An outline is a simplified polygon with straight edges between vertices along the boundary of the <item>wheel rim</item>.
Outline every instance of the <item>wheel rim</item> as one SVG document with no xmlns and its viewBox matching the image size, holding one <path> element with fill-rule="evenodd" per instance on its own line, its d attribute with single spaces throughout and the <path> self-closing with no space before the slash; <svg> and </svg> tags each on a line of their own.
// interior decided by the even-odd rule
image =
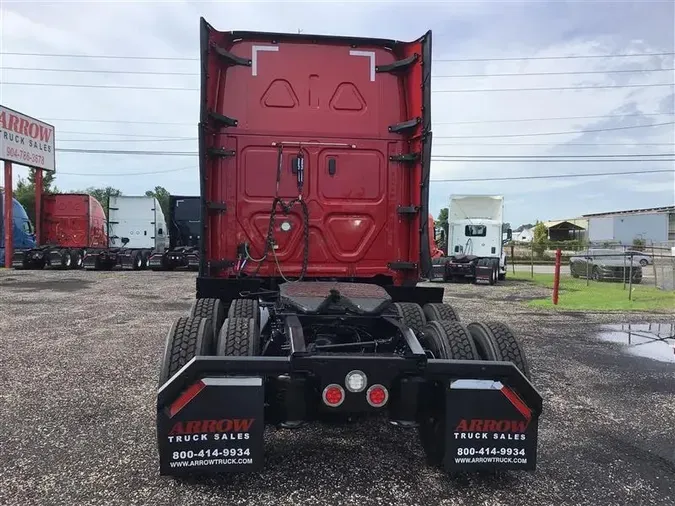
<svg viewBox="0 0 675 506">
<path fill-rule="evenodd" d="M 66 266 L 70 266 L 71 264 L 71 259 L 70 255 L 67 255 L 65 258 L 65 264 Z"/>
</svg>

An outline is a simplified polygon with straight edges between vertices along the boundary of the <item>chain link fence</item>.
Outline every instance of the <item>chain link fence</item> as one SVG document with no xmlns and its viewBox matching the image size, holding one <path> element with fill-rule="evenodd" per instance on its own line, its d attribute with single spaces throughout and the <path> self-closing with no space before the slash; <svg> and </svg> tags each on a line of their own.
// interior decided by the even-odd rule
<svg viewBox="0 0 675 506">
<path fill-rule="evenodd" d="M 515 243 L 510 246 L 511 272 L 533 277 L 537 275 L 554 275 L 556 251 L 561 250 L 560 291 L 578 291 L 588 289 L 600 283 L 610 284 L 625 292 L 625 297 L 630 300 L 635 296 L 637 287 L 652 287 L 662 291 L 671 292 L 675 291 L 675 241 L 635 245 L 631 244 L 585 243 L 581 241 L 556 242 L 548 241 L 544 244 L 528 243 Z"/>
</svg>

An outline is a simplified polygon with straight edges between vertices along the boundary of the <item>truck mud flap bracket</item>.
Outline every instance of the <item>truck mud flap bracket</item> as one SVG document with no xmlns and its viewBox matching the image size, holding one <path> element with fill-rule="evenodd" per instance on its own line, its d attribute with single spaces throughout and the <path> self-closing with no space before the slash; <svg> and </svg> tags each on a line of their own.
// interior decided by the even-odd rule
<svg viewBox="0 0 675 506">
<path fill-rule="evenodd" d="M 258 376 L 220 377 L 207 376 L 189 385 L 170 403 L 157 405 L 157 433 L 161 475 L 182 475 L 194 473 L 251 472 L 261 469 L 264 463 L 264 393 L 263 378 Z M 170 385 L 170 380 L 160 391 Z"/>
</svg>

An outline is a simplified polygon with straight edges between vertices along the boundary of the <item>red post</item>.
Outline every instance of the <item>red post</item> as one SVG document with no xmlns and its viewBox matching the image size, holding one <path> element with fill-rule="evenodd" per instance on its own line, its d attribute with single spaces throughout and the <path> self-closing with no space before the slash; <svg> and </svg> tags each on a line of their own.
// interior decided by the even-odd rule
<svg viewBox="0 0 675 506">
<path fill-rule="evenodd" d="M 41 239 L 41 207 L 43 188 L 43 171 L 40 169 L 35 169 L 35 225 L 34 223 L 35 229 L 36 241 L 38 246 L 42 244 Z"/>
<path fill-rule="evenodd" d="M 560 248 L 556 250 L 555 263 L 554 279 L 553 294 L 553 304 L 556 305 L 558 304 L 559 292 L 560 275 L 561 261 L 561 257 L 562 253 Z"/>
<path fill-rule="evenodd" d="M 4 163 L 4 227 L 5 235 L 4 239 L 5 243 L 5 258 L 4 263 L 5 267 L 11 267 L 13 254 L 13 192 L 12 169 L 12 163 L 6 160 Z"/>
</svg>

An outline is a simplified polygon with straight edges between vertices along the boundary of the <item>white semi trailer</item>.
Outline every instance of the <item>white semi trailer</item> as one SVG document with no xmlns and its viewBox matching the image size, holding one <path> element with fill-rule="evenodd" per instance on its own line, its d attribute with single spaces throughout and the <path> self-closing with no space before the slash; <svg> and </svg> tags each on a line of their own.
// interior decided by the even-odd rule
<svg viewBox="0 0 675 506">
<path fill-rule="evenodd" d="M 108 209 L 107 230 L 109 241 L 109 248 L 88 249 L 84 259 L 84 268 L 99 270 L 111 270 L 118 266 L 125 269 L 143 270 L 148 268 L 149 257 L 154 254 L 163 254 L 168 249 L 169 241 L 169 236 L 164 215 L 160 205 L 156 198 L 151 196 L 110 196 L 107 205 Z"/>
<path fill-rule="evenodd" d="M 485 282 L 492 285 L 506 277 L 506 254 L 504 244 L 511 239 L 511 229 L 503 231 L 504 200 L 503 196 L 477 195 L 457 195 L 451 197 L 448 215 L 447 246 L 446 257 L 435 261 L 435 270 L 442 272 L 443 279 L 449 281 L 461 278 L 468 278 L 478 282 Z"/>
</svg>

